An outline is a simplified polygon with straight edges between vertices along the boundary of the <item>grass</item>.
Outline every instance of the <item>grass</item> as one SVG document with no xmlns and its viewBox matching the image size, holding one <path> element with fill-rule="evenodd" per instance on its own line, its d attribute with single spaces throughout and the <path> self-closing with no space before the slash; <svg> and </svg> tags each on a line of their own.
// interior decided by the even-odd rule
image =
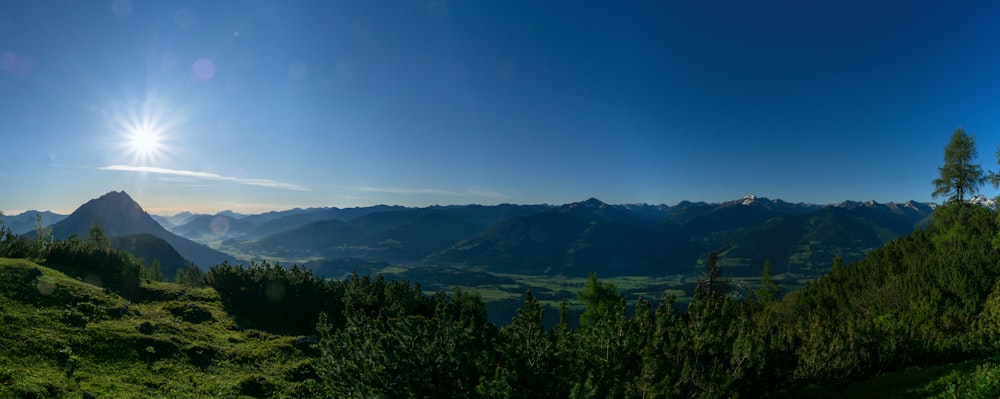
<svg viewBox="0 0 1000 399">
<path fill-rule="evenodd" d="M 865 381 L 845 381 L 794 388 L 774 393 L 770 397 L 776 399 L 807 398 L 824 399 L 828 398 L 881 399 L 935 398 L 944 399 L 971 398 L 995 398 L 1000 396 L 1000 365 L 997 358 L 990 358 L 930 367 L 916 367 L 893 373 L 888 373 Z"/>
<path fill-rule="evenodd" d="M 315 375 L 311 370 L 311 356 L 295 345 L 295 337 L 239 328 L 234 320 L 222 307 L 214 290 L 207 288 L 198 289 L 166 283 L 144 283 L 142 299 L 130 301 L 55 269 L 22 260 L 0 259 L 0 398 L 79 398 L 85 391 L 98 397 L 171 398 L 303 397 L 316 389 Z"/>
</svg>

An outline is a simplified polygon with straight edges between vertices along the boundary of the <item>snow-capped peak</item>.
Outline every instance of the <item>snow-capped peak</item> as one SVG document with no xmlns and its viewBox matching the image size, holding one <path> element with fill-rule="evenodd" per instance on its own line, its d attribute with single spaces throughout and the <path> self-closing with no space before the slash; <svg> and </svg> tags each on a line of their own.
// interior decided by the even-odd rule
<svg viewBox="0 0 1000 399">
<path fill-rule="evenodd" d="M 992 209 L 996 208 L 996 200 L 989 198 L 984 195 L 980 194 L 969 199 L 968 201 L 969 203 L 987 207 Z"/>
<path fill-rule="evenodd" d="M 742 205 L 747 206 L 751 205 L 752 204 L 756 201 L 756 197 L 752 194 L 748 194 L 743 197 L 743 198 L 741 202 Z"/>
</svg>

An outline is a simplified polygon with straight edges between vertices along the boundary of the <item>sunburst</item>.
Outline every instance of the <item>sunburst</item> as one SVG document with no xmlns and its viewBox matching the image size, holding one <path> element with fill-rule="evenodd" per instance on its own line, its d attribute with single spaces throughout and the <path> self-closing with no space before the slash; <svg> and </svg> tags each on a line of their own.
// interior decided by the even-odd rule
<svg viewBox="0 0 1000 399">
<path fill-rule="evenodd" d="M 165 105 L 157 101 L 147 100 L 140 103 L 131 103 L 117 107 L 113 116 L 113 121 L 120 140 L 116 145 L 118 155 L 124 161 L 135 166 L 160 166 L 168 160 L 171 147 L 168 143 L 170 132 L 181 122 L 176 114 L 169 114 Z M 171 115 L 172 119 L 165 116 Z"/>
<path fill-rule="evenodd" d="M 158 131 L 154 129 L 146 127 L 141 127 L 135 130 L 127 132 L 125 145 L 134 158 L 141 163 L 144 161 L 153 161 L 161 157 L 164 149 L 163 138 L 162 134 Z"/>
</svg>

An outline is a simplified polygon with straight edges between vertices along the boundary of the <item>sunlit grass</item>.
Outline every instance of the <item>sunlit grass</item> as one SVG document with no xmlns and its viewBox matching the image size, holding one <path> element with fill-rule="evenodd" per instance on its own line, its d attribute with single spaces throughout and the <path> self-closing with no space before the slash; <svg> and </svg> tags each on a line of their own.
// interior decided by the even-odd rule
<svg viewBox="0 0 1000 399">
<path fill-rule="evenodd" d="M 215 291 L 209 288 L 196 289 L 168 283 L 143 284 L 144 299 L 131 302 L 53 269 L 22 260 L 0 259 L 0 397 L 80 397 L 84 391 L 99 397 L 172 398 L 239 397 L 241 392 L 262 382 L 274 397 L 298 397 L 297 392 L 309 392 L 313 384 L 289 378 L 294 369 L 311 360 L 294 346 L 294 337 L 238 328 L 238 323 L 222 307 Z M 190 304 L 210 312 L 212 321 L 188 322 L 169 310 L 173 306 Z M 33 287 L 36 269 L 53 282 L 55 288 L 49 295 L 42 295 Z M 79 310 L 100 309 L 90 320 L 83 322 L 75 318 Z M 116 313 L 119 307 L 128 309 L 121 317 L 107 315 Z M 152 328 L 143 332 L 143 324 Z"/>
</svg>

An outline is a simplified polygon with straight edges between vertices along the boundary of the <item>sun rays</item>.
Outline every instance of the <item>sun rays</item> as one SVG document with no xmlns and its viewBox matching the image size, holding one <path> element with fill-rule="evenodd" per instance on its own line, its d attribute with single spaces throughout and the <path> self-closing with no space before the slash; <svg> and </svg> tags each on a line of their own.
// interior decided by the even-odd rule
<svg viewBox="0 0 1000 399">
<path fill-rule="evenodd" d="M 119 139 L 115 144 L 115 156 L 119 162 L 137 166 L 162 166 L 170 160 L 170 154 L 173 149 L 169 144 L 171 134 L 181 120 L 176 113 L 171 113 L 169 107 L 161 102 L 147 99 L 141 102 L 132 102 L 116 107 L 113 117 L 113 123 Z"/>
</svg>

